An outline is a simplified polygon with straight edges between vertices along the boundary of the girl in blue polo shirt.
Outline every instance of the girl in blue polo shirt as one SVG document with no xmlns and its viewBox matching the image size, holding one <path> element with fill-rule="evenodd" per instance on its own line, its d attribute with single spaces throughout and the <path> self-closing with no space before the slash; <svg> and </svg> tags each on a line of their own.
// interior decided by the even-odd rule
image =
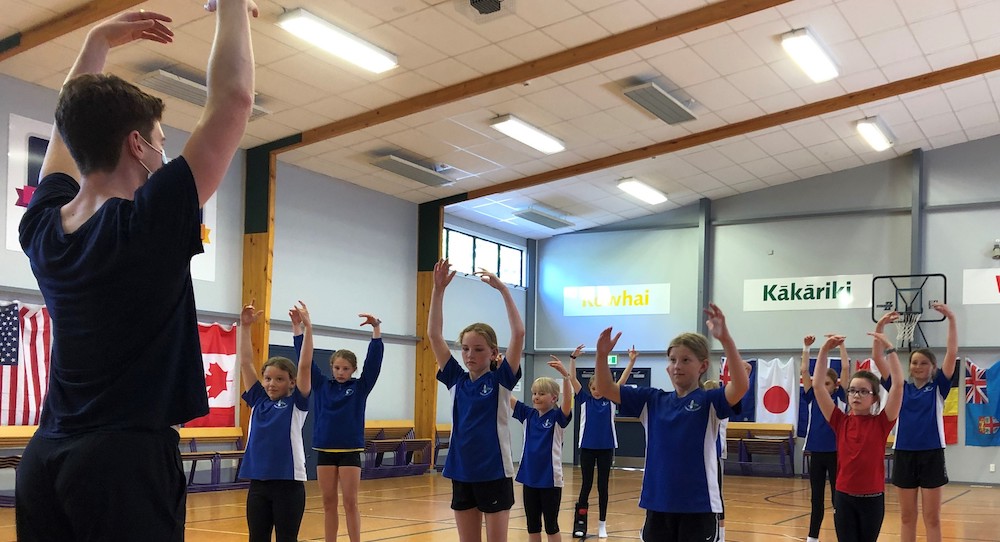
<svg viewBox="0 0 1000 542">
<path fill-rule="evenodd" d="M 243 399 L 251 409 L 248 437 L 239 477 L 250 480 L 246 512 L 250 542 L 270 542 L 272 529 L 278 542 L 296 542 L 305 504 L 305 456 L 302 438 L 302 430 L 308 410 L 308 399 L 296 386 L 296 374 L 302 379 L 303 359 L 311 359 L 313 347 L 311 325 L 307 308 L 302 302 L 290 311 L 295 313 L 305 328 L 304 344 L 300 356 L 299 369 L 285 357 L 269 358 L 262 366 L 262 378 L 258 379 L 254 366 L 250 328 L 263 311 L 255 311 L 252 303 L 243 307 L 239 326 L 237 355 L 244 387 Z"/>
<path fill-rule="evenodd" d="M 811 506 L 810 521 L 807 542 L 818 542 L 819 533 L 825 514 L 825 484 L 829 481 L 832 501 L 835 497 L 836 487 L 837 457 L 836 438 L 815 399 L 816 393 L 812 385 L 812 377 L 809 372 L 810 346 L 815 342 L 816 336 L 808 335 L 803 338 L 803 348 L 800 368 L 805 400 L 809 406 L 807 427 L 803 450 L 810 453 L 809 472 L 811 491 Z M 841 375 L 839 381 L 836 371 L 827 369 L 823 385 L 839 410 L 846 411 L 847 406 L 842 385 L 850 374 L 849 367 L 850 363 L 845 345 L 842 341 L 840 345 L 841 359 Z"/>
<path fill-rule="evenodd" d="M 608 538 L 606 524 L 609 495 L 609 479 L 615 451 L 618 445 L 614 419 L 615 405 L 597 391 L 595 378 L 591 377 L 585 389 L 576 376 L 576 359 L 583 351 L 584 345 L 580 344 L 570 356 L 570 377 L 577 402 L 580 406 L 579 446 L 582 480 L 580 494 L 575 508 L 577 511 L 589 509 L 589 496 L 593 485 L 595 464 L 597 471 L 597 486 L 599 497 L 599 538 Z M 629 362 L 617 381 L 619 386 L 624 385 L 628 380 L 637 357 L 634 346 L 628 351 Z M 586 523 L 588 514 L 583 514 L 579 521 L 574 523 L 573 537 L 582 538 L 586 536 Z M 559 361 L 558 357 L 550 356 L 554 361 Z"/>
<path fill-rule="evenodd" d="M 333 378 L 327 378 L 312 361 L 312 357 L 305 358 L 299 369 L 299 387 L 305 397 L 315 394 L 315 415 L 313 429 L 313 449 L 317 451 L 317 476 L 323 500 L 325 540 L 336 541 L 339 528 L 338 503 L 338 485 L 343 497 L 343 505 L 350 542 L 360 542 L 361 522 L 358 500 L 361 471 L 360 455 L 364 448 L 364 428 L 366 401 L 380 374 L 384 350 L 380 328 L 381 320 L 372 314 L 363 313 L 358 316 L 364 319 L 360 326 L 371 325 L 373 332 L 360 378 L 352 378 L 357 369 L 357 357 L 351 350 L 341 349 L 332 354 L 330 361 Z M 296 349 L 300 347 L 302 338 L 296 316 L 290 312 Z"/>
<path fill-rule="evenodd" d="M 443 301 L 445 290 L 456 275 L 446 259 L 436 262 L 433 273 L 433 287 L 429 309 L 427 334 L 439 368 L 437 379 L 446 385 L 452 396 L 453 429 L 443 475 L 452 480 L 453 495 L 451 506 L 454 511 L 460 541 L 479 541 L 485 516 L 487 542 L 506 542 L 510 511 L 514 501 L 509 427 L 511 391 L 521 377 L 520 364 L 524 342 L 525 328 L 512 295 L 506 285 L 494 274 L 482 269 L 475 273 L 484 282 L 499 292 L 504 300 L 510 328 L 510 339 L 505 357 L 497 364 L 499 353 L 497 337 L 492 327 L 483 323 L 474 323 L 462 330 L 458 338 L 461 344 L 464 369 L 453 356 L 443 334 Z"/>
<path fill-rule="evenodd" d="M 939 302 L 932 307 L 946 317 L 948 324 L 946 353 L 939 370 L 934 353 L 926 348 L 914 349 L 909 356 L 909 379 L 904 383 L 902 404 L 897 426 L 892 477 L 892 483 L 896 485 L 901 517 L 901 542 L 912 542 L 916 540 L 916 527 L 918 512 L 918 495 L 922 506 L 923 521 L 929 542 L 942 540 L 940 517 L 943 486 L 948 483 L 945 461 L 943 415 L 944 401 L 949 393 L 958 355 L 956 318 L 950 308 Z M 877 324 L 876 332 L 882 332 L 886 323 L 895 321 L 900 315 L 896 312 L 885 313 Z M 887 375 L 884 357 L 879 349 L 874 349 L 873 359 L 883 375 Z M 892 384 L 891 379 L 883 379 L 883 386 L 888 389 Z"/>
<path fill-rule="evenodd" d="M 516 478 L 523 486 L 523 503 L 530 542 L 540 542 L 543 516 L 545 529 L 549 540 L 557 541 L 561 539 L 559 533 L 558 516 L 563 486 L 562 453 L 564 430 L 571 420 L 572 406 L 570 375 L 560 361 L 548 361 L 549 366 L 557 370 L 562 376 L 563 401 L 560 409 L 556 408 L 559 403 L 559 387 L 551 377 L 540 377 L 531 385 L 532 408 L 512 396 L 510 400 L 513 410 L 513 417 L 524 423 L 524 447 Z"/>
<path fill-rule="evenodd" d="M 639 504 L 647 512 L 641 538 L 647 542 L 693 542 L 714 541 L 718 534 L 717 517 L 722 511 L 721 493 L 718 481 L 718 461 L 717 442 L 720 420 L 732 415 L 732 406 L 738 403 L 749 387 L 749 380 L 744 363 L 726 325 L 724 314 L 715 304 L 704 311 L 708 317 L 707 327 L 723 347 L 730 369 L 731 380 L 724 388 L 705 390 L 701 385 L 710 366 L 708 341 L 703 335 L 684 332 L 669 344 L 667 373 L 674 387 L 670 392 L 654 388 L 635 388 L 619 385 L 612 380 L 607 358 L 622 334 L 612 335 L 612 328 L 605 329 L 598 338 L 595 373 L 598 391 L 608 398 L 621 404 L 620 415 L 640 418 L 646 432 L 645 470 Z"/>
</svg>

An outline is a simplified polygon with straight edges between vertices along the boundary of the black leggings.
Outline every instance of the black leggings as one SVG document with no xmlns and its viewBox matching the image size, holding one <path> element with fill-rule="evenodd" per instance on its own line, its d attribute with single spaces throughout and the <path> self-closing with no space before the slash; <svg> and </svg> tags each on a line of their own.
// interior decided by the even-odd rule
<svg viewBox="0 0 1000 542">
<path fill-rule="evenodd" d="M 811 511 L 808 537 L 818 538 L 825 513 L 825 485 L 828 479 L 831 490 L 831 500 L 835 506 L 836 479 L 837 465 L 837 452 L 810 452 L 809 475 L 811 490 Z"/>
<path fill-rule="evenodd" d="M 305 490 L 303 482 L 291 480 L 251 480 L 247 498 L 247 518 L 250 542 L 270 542 L 273 528 L 277 542 L 296 542 L 305 507 Z"/>
<path fill-rule="evenodd" d="M 885 506 L 884 494 L 880 493 L 872 496 L 853 496 L 837 491 L 835 495 L 836 508 L 834 521 L 838 542 L 877 542 L 884 516 Z"/>
<path fill-rule="evenodd" d="M 614 455 L 614 449 L 594 449 L 580 448 L 580 462 L 582 473 L 582 482 L 579 502 L 583 507 L 588 507 L 589 495 L 593 485 L 594 467 L 596 462 L 598 477 L 598 484 L 600 521 L 606 521 L 609 495 L 609 478 Z"/>
<path fill-rule="evenodd" d="M 544 516 L 545 532 L 550 535 L 559 533 L 558 516 L 562 493 L 562 488 L 558 487 L 548 488 L 534 488 L 527 486 L 523 486 L 523 505 L 526 518 L 528 534 L 540 533 L 542 529 L 542 520 Z"/>
</svg>

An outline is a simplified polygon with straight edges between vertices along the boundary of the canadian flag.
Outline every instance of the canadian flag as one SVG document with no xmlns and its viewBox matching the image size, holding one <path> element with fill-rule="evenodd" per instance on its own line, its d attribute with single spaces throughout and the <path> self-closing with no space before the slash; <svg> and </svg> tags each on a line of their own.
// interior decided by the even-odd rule
<svg viewBox="0 0 1000 542">
<path fill-rule="evenodd" d="M 208 324 L 199 323 L 199 331 L 208 400 L 210 410 L 207 415 L 187 422 L 185 427 L 234 427 L 236 423 L 236 406 L 238 383 L 235 379 L 237 370 L 236 363 L 236 325 L 225 327 L 218 323 Z"/>
<path fill-rule="evenodd" d="M 799 381 L 797 364 L 791 359 L 784 361 L 776 358 L 770 361 L 761 359 L 757 361 L 756 416 L 756 422 L 765 423 L 781 423 L 796 424 L 798 417 L 798 389 Z"/>
</svg>

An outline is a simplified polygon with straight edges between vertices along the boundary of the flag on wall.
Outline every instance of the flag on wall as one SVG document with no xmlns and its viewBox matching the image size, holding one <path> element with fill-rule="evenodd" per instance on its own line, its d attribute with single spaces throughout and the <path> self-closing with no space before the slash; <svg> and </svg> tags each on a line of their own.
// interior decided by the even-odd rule
<svg viewBox="0 0 1000 542">
<path fill-rule="evenodd" d="M 965 382 L 966 406 L 966 446 L 1000 446 L 1000 422 L 997 409 L 1000 404 L 1000 361 L 987 368 L 982 368 L 970 360 L 966 360 L 967 377 Z"/>
<path fill-rule="evenodd" d="M 741 400 L 739 414 L 735 414 L 729 418 L 729 421 L 742 421 L 750 422 L 754 421 L 755 394 L 754 392 L 755 388 L 754 384 L 756 371 L 752 368 L 756 360 L 747 360 L 751 365 L 751 369 L 749 377 L 749 388 Z M 720 384 L 724 387 L 731 379 L 726 358 L 722 357 L 721 362 L 720 379 Z"/>
<path fill-rule="evenodd" d="M 236 423 L 236 403 L 238 395 L 239 382 L 237 375 L 239 369 L 236 365 L 236 326 L 225 327 L 217 323 L 209 324 L 198 323 L 209 406 L 210 411 L 207 415 L 187 422 L 185 427 L 234 427 Z"/>
<path fill-rule="evenodd" d="M 796 436 L 803 438 L 807 436 L 809 413 L 809 409 L 808 404 L 805 399 L 805 391 L 801 381 L 801 375 L 800 373 L 799 401 Z M 828 358 L 828 367 L 833 369 L 840 376 L 842 364 L 840 358 Z M 809 363 L 809 375 L 814 374 L 816 358 L 810 358 Z M 850 382 L 840 382 L 840 384 L 846 390 Z"/>
<path fill-rule="evenodd" d="M 958 418 L 960 389 L 960 372 L 961 358 L 957 358 L 951 381 L 951 387 L 948 394 L 945 399 L 943 407 L 943 424 L 945 440 L 946 445 L 958 444 Z"/>
<path fill-rule="evenodd" d="M 51 348 L 51 327 L 48 311 L 43 307 L 16 302 L 0 303 L 0 425 L 38 425 L 43 401 L 47 390 Z"/>
<path fill-rule="evenodd" d="M 782 360 L 776 358 L 771 360 L 757 360 L 756 375 L 756 423 L 779 423 L 796 424 L 798 420 L 799 392 L 798 365 L 792 359 Z"/>
</svg>

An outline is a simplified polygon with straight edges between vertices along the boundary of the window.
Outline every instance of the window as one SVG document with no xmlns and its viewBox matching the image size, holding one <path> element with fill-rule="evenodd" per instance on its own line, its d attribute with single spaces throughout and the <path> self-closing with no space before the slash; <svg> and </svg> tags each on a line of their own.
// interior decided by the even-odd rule
<svg viewBox="0 0 1000 542">
<path fill-rule="evenodd" d="M 446 257 L 450 262 L 453 269 L 460 273 L 471 274 L 474 270 L 473 257 L 474 251 L 473 246 L 474 238 L 461 232 L 447 230 L 445 253 Z"/>
<path fill-rule="evenodd" d="M 524 250 L 517 248 L 500 244 L 495 241 L 484 239 L 446 228 L 443 243 L 443 252 L 452 264 L 452 268 L 461 273 L 472 274 L 476 269 L 483 268 L 495 274 L 504 282 L 511 285 L 521 287 L 525 287 L 524 272 Z"/>
</svg>

